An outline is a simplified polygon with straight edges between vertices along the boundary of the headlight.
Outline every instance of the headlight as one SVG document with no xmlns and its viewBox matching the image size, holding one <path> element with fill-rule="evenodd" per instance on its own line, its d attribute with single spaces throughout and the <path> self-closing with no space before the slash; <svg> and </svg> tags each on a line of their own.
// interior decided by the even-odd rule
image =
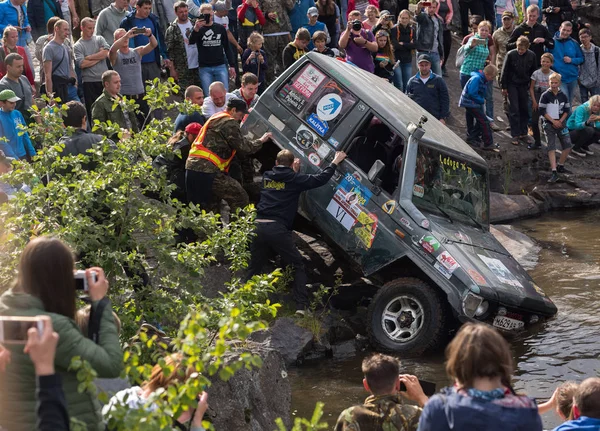
<svg viewBox="0 0 600 431">
<path fill-rule="evenodd" d="M 489 307 L 489 303 L 488 302 L 484 300 L 477 308 L 475 312 L 475 316 L 479 317 L 483 315 L 487 312 Z"/>
<path fill-rule="evenodd" d="M 473 317 L 475 314 L 478 308 L 483 302 L 483 298 L 482 297 L 471 292 L 468 292 L 465 296 L 462 304 L 463 312 L 469 317 Z"/>
</svg>

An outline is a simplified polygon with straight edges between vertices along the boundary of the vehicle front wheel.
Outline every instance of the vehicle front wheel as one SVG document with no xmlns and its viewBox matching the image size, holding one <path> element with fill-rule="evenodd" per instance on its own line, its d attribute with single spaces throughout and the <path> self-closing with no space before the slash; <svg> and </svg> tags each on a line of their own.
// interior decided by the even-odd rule
<svg viewBox="0 0 600 431">
<path fill-rule="evenodd" d="M 414 356 L 433 348 L 442 340 L 442 336 L 445 316 L 441 298 L 437 291 L 422 280 L 414 278 L 399 278 L 385 284 L 374 297 L 370 305 L 368 318 L 369 326 L 368 331 L 371 344 L 379 351 L 394 352 Z"/>
</svg>

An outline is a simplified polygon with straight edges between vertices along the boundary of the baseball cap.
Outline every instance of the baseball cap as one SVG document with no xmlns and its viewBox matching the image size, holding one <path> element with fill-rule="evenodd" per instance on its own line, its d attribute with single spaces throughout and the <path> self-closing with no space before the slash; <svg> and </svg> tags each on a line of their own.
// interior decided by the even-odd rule
<svg viewBox="0 0 600 431">
<path fill-rule="evenodd" d="M 0 152 L 0 163 L 3 163 L 9 165 L 16 159 L 9 157 L 8 158 L 5 154 L 1 149 Z"/>
<path fill-rule="evenodd" d="M 217 1 L 213 6 L 213 10 L 216 12 L 228 11 L 230 9 L 225 1 Z"/>
<path fill-rule="evenodd" d="M 310 16 L 317 16 L 319 15 L 318 10 L 316 7 L 310 7 L 307 12 L 307 15 Z"/>
<path fill-rule="evenodd" d="M 424 61 L 429 62 L 431 65 L 431 57 L 427 54 L 422 54 L 418 56 L 417 64 L 418 64 Z"/>
<path fill-rule="evenodd" d="M 185 131 L 186 132 L 190 134 L 197 135 L 199 134 L 202 127 L 201 123 L 193 122 L 186 126 Z"/>
<path fill-rule="evenodd" d="M 228 101 L 227 106 L 228 109 L 234 108 L 239 112 L 247 113 L 248 112 L 248 108 L 246 102 L 240 99 L 236 98 L 232 98 Z"/>
<path fill-rule="evenodd" d="M 384 10 L 380 11 L 379 15 L 380 17 L 387 16 L 391 16 L 390 12 L 387 10 Z"/>
<path fill-rule="evenodd" d="M 7 89 L 0 92 L 0 101 L 2 101 L 17 102 L 21 100 L 19 97 L 17 97 L 14 91 Z"/>
<path fill-rule="evenodd" d="M 504 11 L 502 14 L 502 19 L 506 17 L 508 17 L 512 19 L 516 18 L 515 17 L 514 13 L 510 11 Z"/>
</svg>

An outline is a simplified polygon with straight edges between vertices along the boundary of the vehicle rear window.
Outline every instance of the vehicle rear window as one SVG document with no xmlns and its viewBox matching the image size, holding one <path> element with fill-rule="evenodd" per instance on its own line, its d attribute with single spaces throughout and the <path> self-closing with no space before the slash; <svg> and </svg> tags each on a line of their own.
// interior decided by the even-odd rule
<svg viewBox="0 0 600 431">
<path fill-rule="evenodd" d="M 356 101 L 356 98 L 334 80 L 325 74 L 312 64 L 307 64 L 288 80 L 280 89 L 277 95 L 279 100 L 321 137 L 328 137 Z"/>
</svg>

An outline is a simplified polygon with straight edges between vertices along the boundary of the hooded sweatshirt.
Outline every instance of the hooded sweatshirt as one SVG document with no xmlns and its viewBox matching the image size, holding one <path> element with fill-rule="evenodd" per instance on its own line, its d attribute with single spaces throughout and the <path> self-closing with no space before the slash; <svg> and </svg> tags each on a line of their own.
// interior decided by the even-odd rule
<svg viewBox="0 0 600 431">
<path fill-rule="evenodd" d="M 0 141 L 0 149 L 4 152 L 7 157 L 22 159 L 28 155 L 32 157 L 36 154 L 28 133 L 26 132 L 19 136 L 20 130 L 18 125 L 26 126 L 26 123 L 22 114 L 15 108 L 12 112 L 6 112 L 0 109 L 0 136 L 6 137 L 6 141 Z"/>
<path fill-rule="evenodd" d="M 129 11 L 126 7 L 123 11 L 119 11 L 112 3 L 106 8 L 99 13 L 96 23 L 94 34 L 102 36 L 110 46 L 114 43 L 114 31 L 119 28 L 121 22 Z"/>
<path fill-rule="evenodd" d="M 460 107 L 471 108 L 477 108 L 482 106 L 485 102 L 485 96 L 487 92 L 487 88 L 488 82 L 483 72 L 481 71 L 471 72 L 471 77 L 463 89 L 460 97 L 459 104 Z"/>
<path fill-rule="evenodd" d="M 317 174 L 308 174 L 296 173 L 291 167 L 283 166 L 276 166 L 270 171 L 264 173 L 260 198 L 257 208 L 257 219 L 268 219 L 278 221 L 282 223 L 289 229 L 291 229 L 298 206 L 299 197 L 302 192 L 322 186 L 333 176 L 336 168 L 336 164 L 332 164 Z"/>
<path fill-rule="evenodd" d="M 600 429 L 600 418 L 592 418 L 584 416 L 574 420 L 568 421 L 555 428 L 554 431 L 596 431 Z"/>
<path fill-rule="evenodd" d="M 584 62 L 579 67 L 579 81 L 581 85 L 589 89 L 596 88 L 599 84 L 600 66 L 600 48 L 592 44 L 589 50 L 586 50 L 582 43 L 581 48 L 584 58 Z"/>
<path fill-rule="evenodd" d="M 554 70 L 562 75 L 562 83 L 570 83 L 578 79 L 579 71 L 578 66 L 582 64 L 584 60 L 583 54 L 579 45 L 573 38 L 561 39 L 557 33 L 554 38 L 554 47 L 551 51 L 554 57 Z M 565 63 L 563 59 L 566 55 L 571 58 L 571 63 Z"/>
<path fill-rule="evenodd" d="M 481 431 L 542 431 L 542 423 L 536 403 L 528 397 L 507 394 L 502 398 L 490 400 L 472 397 L 461 393 L 457 393 L 454 388 L 444 388 L 441 393 L 432 397 L 425 406 L 421 415 L 419 426 L 419 431 L 443 431 L 458 430 Z"/>
</svg>

